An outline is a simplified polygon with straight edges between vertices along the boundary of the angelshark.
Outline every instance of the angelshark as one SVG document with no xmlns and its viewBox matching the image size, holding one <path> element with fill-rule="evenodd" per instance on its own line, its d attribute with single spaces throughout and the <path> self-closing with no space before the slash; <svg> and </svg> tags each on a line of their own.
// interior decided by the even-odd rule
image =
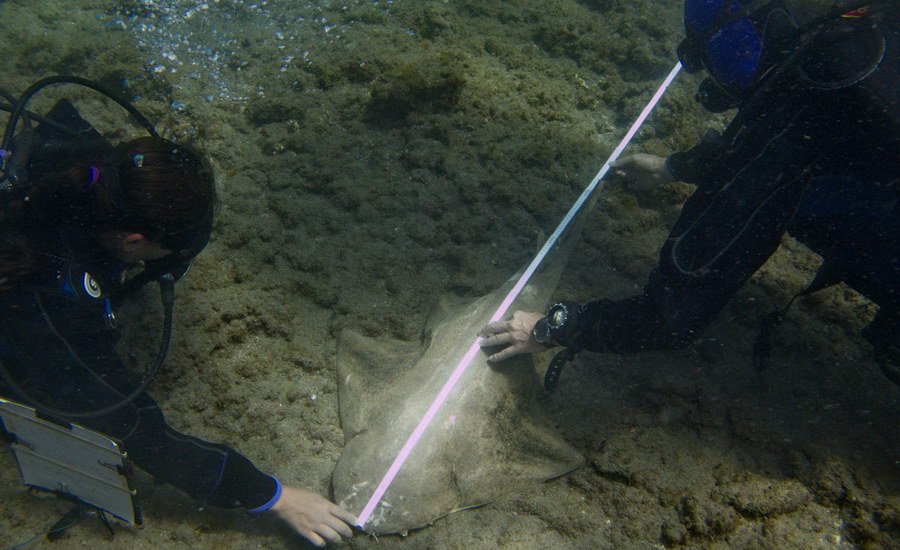
<svg viewBox="0 0 900 550">
<path fill-rule="evenodd" d="M 541 413 L 535 397 L 541 392 L 541 366 L 534 367 L 531 357 L 508 360 L 498 365 L 488 365 L 486 352 L 479 351 L 369 516 L 363 528 L 371 534 L 402 533 L 428 525 L 449 513 L 489 503 L 513 491 L 519 491 L 572 471 L 583 463 L 583 457 L 565 441 Z M 345 439 L 344 449 L 332 477 L 335 501 L 355 515 L 360 514 L 409 437 L 456 366 L 519 278 L 518 273 L 490 294 L 474 300 L 444 299 L 429 319 L 419 341 L 412 342 L 363 336 L 347 329 L 338 338 L 337 364 L 340 417 Z M 527 284 L 509 310 L 544 311 L 580 230 L 580 223 L 549 253 L 544 267 Z"/>
</svg>

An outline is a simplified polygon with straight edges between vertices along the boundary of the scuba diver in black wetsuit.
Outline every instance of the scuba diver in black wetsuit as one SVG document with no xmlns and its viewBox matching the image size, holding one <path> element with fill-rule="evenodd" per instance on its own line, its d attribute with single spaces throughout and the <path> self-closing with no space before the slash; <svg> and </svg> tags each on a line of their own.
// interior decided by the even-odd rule
<svg viewBox="0 0 900 550">
<path fill-rule="evenodd" d="M 231 448 L 182 434 L 168 426 L 159 407 L 145 389 L 162 364 L 169 341 L 174 284 L 209 241 L 216 201 L 215 182 L 209 163 L 192 148 L 163 139 L 133 107 L 96 84 L 76 77 L 51 77 L 34 84 L 19 100 L 2 91 L 9 104 L 0 107 L 13 113 L 0 149 L 3 160 L 0 240 L 0 394 L 64 425 L 71 421 L 120 441 L 132 462 L 160 480 L 171 484 L 204 504 L 258 512 L 272 511 L 317 547 L 352 535 L 353 516 L 312 491 L 283 486 Z M 116 353 L 115 306 L 133 290 L 153 280 L 158 280 L 167 317 L 158 359 L 142 379 L 128 371 Z M 59 102 L 45 118 L 24 110 L 29 98 L 45 86 L 60 83 L 82 84 L 108 95 L 132 113 L 151 135 L 114 146 L 89 125 L 67 99 Z M 126 281 L 123 275 L 143 266 L 143 271 Z M 14 137 L 19 121 L 23 130 Z"/>
<path fill-rule="evenodd" d="M 900 384 L 900 92 L 900 3 L 893 0 L 859 0 L 834 6 L 829 13 L 799 27 L 781 0 L 687 0 L 685 4 L 685 36 L 678 53 L 687 71 L 703 69 L 708 73 L 696 97 L 709 111 L 718 112 L 735 107 L 738 113 L 722 135 L 711 130 L 695 148 L 663 158 L 638 153 L 613 164 L 614 172 L 646 188 L 676 180 L 697 184 L 664 245 L 642 295 L 616 301 L 601 299 L 584 304 L 562 301 L 543 314 L 516 311 L 510 320 L 493 323 L 482 330 L 483 347 L 506 346 L 489 357 L 493 361 L 558 345 L 566 348 L 553 359 L 544 383 L 552 387 L 563 364 L 581 350 L 622 353 L 676 348 L 689 345 L 778 246 L 785 230 L 823 257 L 824 264 L 806 293 L 843 281 L 880 306 L 876 316 L 863 332 L 884 375 Z M 763 357 L 765 338 L 756 345 Z"/>
</svg>

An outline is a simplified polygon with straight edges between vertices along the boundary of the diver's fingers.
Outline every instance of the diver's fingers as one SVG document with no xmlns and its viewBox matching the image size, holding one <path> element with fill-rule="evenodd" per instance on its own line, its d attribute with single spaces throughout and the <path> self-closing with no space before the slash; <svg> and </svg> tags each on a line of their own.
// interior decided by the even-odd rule
<svg viewBox="0 0 900 550">
<path fill-rule="evenodd" d="M 341 535 L 334 529 L 330 525 L 326 524 L 322 524 L 317 527 L 316 531 L 319 536 L 324 539 L 330 542 L 335 543 L 340 543 L 342 539 Z M 352 536 L 352 534 L 348 536 Z"/>
<path fill-rule="evenodd" d="M 518 340 L 517 342 L 488 357 L 488 362 L 496 362 L 505 360 L 514 356 L 536 353 L 547 349 L 542 345 L 536 342 L 530 341 Z"/>
<path fill-rule="evenodd" d="M 488 357 L 488 362 L 499 362 L 519 354 L 520 353 L 517 349 L 517 346 L 510 346 L 505 348 L 499 352 Z"/>
<path fill-rule="evenodd" d="M 623 173 L 629 170 L 634 168 L 636 164 L 635 159 L 633 155 L 628 155 L 630 156 L 623 157 L 610 164 L 610 167 L 615 171 Z"/>
<path fill-rule="evenodd" d="M 630 165 L 625 167 L 624 165 L 620 167 L 614 167 L 612 171 L 613 175 L 615 176 L 624 178 L 628 180 L 632 180 L 638 176 L 638 171 L 635 167 Z"/>
<path fill-rule="evenodd" d="M 301 529 L 297 529 L 298 533 L 305 538 L 314 546 L 320 548 L 325 547 L 326 541 L 315 532 L 314 530 L 306 528 Z"/>
<path fill-rule="evenodd" d="M 345 523 L 349 525 L 354 525 L 358 519 L 354 515 L 337 505 L 333 505 L 330 511 L 333 516 Z M 352 536 L 352 531 L 348 526 L 346 531 L 339 529 L 337 530 L 348 536 Z"/>
<path fill-rule="evenodd" d="M 488 324 L 482 329 L 479 335 L 483 336 L 487 336 L 495 334 L 507 333 L 513 330 L 512 321 L 508 320 L 506 321 L 496 321 Z"/>
<path fill-rule="evenodd" d="M 331 515 L 325 517 L 322 521 L 323 524 L 335 531 L 339 539 L 342 537 L 350 538 L 353 536 L 353 532 L 348 523 L 356 522 L 354 518 L 351 522 L 349 522 L 341 516 L 336 515 L 334 511 L 332 511 Z"/>
<path fill-rule="evenodd" d="M 499 345 L 512 344 L 518 341 L 513 333 L 508 331 L 488 336 L 482 338 L 481 345 L 483 347 L 490 347 Z"/>
</svg>

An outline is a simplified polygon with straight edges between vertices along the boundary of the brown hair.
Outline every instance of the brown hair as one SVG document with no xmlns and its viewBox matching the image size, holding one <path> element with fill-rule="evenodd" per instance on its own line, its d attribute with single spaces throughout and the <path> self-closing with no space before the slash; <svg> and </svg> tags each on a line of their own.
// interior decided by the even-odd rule
<svg viewBox="0 0 900 550">
<path fill-rule="evenodd" d="M 99 160 L 82 150 L 72 149 L 62 158 L 58 154 L 52 159 L 35 161 L 30 178 L 35 183 L 25 199 L 11 202 L 0 216 L 0 290 L 5 290 L 40 268 L 33 247 L 26 244 L 34 232 L 44 232 L 52 228 L 72 228 L 93 242 L 99 242 L 100 233 L 115 230 L 137 231 L 154 240 L 194 234 L 205 243 L 218 202 L 213 172 L 207 159 L 193 148 L 156 137 L 145 137 L 123 143 Z"/>
<path fill-rule="evenodd" d="M 189 229 L 210 217 L 218 206 L 213 172 L 208 160 L 193 149 L 164 140 L 148 137 L 129 142 L 118 148 L 118 175 L 123 193 L 130 210 L 140 214 L 143 219 L 171 234 Z M 128 220 L 121 220 L 122 229 L 141 229 L 128 225 Z"/>
</svg>

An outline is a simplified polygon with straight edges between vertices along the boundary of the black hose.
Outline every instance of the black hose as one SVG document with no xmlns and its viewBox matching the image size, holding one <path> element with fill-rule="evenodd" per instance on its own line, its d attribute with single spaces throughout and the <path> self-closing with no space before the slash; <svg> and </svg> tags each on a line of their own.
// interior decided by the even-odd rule
<svg viewBox="0 0 900 550">
<path fill-rule="evenodd" d="M 56 121 L 29 111 L 23 112 L 30 118 L 42 124 L 50 126 L 59 131 L 73 137 L 80 137 L 80 134 L 67 126 Z M 13 104 L 0 103 L 0 111 L 12 112 L 14 108 Z M 11 103 L 15 103 L 16 99 L 12 98 Z"/>
<path fill-rule="evenodd" d="M 12 113 L 8 122 L 0 145 L 0 149 L 7 149 L 10 143 L 19 119 L 25 112 L 25 107 L 33 96 L 42 89 L 50 85 L 62 83 L 69 83 L 83 86 L 94 90 L 106 96 L 117 103 L 127 111 L 154 137 L 158 137 L 157 131 L 147 118 L 130 103 L 114 92 L 96 82 L 79 77 L 67 75 L 56 75 L 39 80 L 30 86 L 14 103 Z"/>
<path fill-rule="evenodd" d="M 7 91 L 7 90 L 0 88 L 0 97 L 2 97 L 8 101 L 12 104 L 14 104 L 17 100 L 14 95 Z"/>
<path fill-rule="evenodd" d="M 162 337 L 155 361 L 143 378 L 140 384 L 130 393 L 117 403 L 103 408 L 87 411 L 68 411 L 49 406 L 34 397 L 20 386 L 0 362 L 0 374 L 9 386 L 14 391 L 41 414 L 67 420 L 79 420 L 95 418 L 107 415 L 120 409 L 132 403 L 138 396 L 142 394 L 159 373 L 167 355 L 171 339 L 174 302 L 174 277 L 170 274 L 166 274 L 158 278 L 160 289 L 160 296 L 164 311 L 164 324 Z"/>
</svg>

